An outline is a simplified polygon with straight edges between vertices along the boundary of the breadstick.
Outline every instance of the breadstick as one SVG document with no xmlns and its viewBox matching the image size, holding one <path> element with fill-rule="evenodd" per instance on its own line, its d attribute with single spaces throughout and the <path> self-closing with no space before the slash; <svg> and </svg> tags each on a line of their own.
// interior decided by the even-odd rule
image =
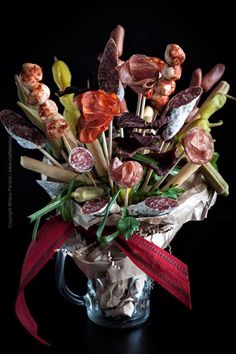
<svg viewBox="0 0 236 354">
<path fill-rule="evenodd" d="M 78 180 L 88 185 L 92 185 L 93 184 L 89 177 L 88 177 L 84 174 L 78 174 L 72 171 L 71 171 L 54 166 L 48 164 L 35 159 L 30 158 L 25 156 L 22 156 L 20 162 L 21 166 L 25 168 L 41 174 L 43 174 L 55 180 L 62 182 L 69 183 L 72 179 L 76 177 L 76 180 Z"/>
</svg>

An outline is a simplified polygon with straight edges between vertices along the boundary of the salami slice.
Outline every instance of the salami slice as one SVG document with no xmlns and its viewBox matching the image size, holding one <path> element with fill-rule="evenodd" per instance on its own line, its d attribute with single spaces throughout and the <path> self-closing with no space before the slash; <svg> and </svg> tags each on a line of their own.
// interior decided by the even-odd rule
<svg viewBox="0 0 236 354">
<path fill-rule="evenodd" d="M 44 135 L 39 131 L 27 120 L 18 114 L 10 110 L 4 110 L 0 112 L 0 119 L 4 126 L 8 132 L 22 147 L 26 148 L 33 149 L 44 146 L 46 141 Z"/>
<path fill-rule="evenodd" d="M 175 95 L 168 103 L 164 112 L 161 117 L 157 122 L 159 123 L 159 128 L 161 128 L 161 136 L 164 141 L 171 139 L 180 130 L 189 114 L 195 106 L 199 98 L 203 91 L 201 87 L 195 86 L 196 87 L 191 87 L 184 90 Z"/>
<path fill-rule="evenodd" d="M 145 199 L 145 200 L 137 204 L 129 206 L 128 208 L 129 214 L 134 216 L 141 217 L 160 216 L 164 214 L 171 213 L 172 209 L 178 206 L 178 202 L 174 199 L 156 196 L 151 197 Z"/>
<path fill-rule="evenodd" d="M 214 144 L 213 139 L 209 133 L 204 129 L 202 128 L 197 127 L 190 130 L 186 134 L 182 140 L 182 144 L 183 144 L 186 155 L 188 161 L 192 163 L 201 165 L 206 163 L 210 161 L 212 159 L 214 151 Z"/>
<path fill-rule="evenodd" d="M 90 171 L 93 167 L 94 163 L 94 159 L 91 153 L 86 149 L 82 147 L 75 147 L 71 152 L 69 156 L 69 162 L 72 168 L 77 172 L 82 173 L 86 173 Z"/>
<path fill-rule="evenodd" d="M 154 196 L 152 197 L 146 198 L 145 203 L 146 206 L 152 209 L 157 210 L 161 212 L 170 212 L 171 209 L 176 207 L 178 206 L 178 202 L 176 200 L 169 198 L 159 197 Z"/>
<path fill-rule="evenodd" d="M 116 68 L 118 64 L 118 51 L 117 46 L 113 38 L 110 38 L 105 48 L 98 71 L 98 74 L 99 88 L 104 91 L 110 93 L 116 93 L 117 95 L 119 88 L 119 81 L 118 74 Z"/>
<path fill-rule="evenodd" d="M 98 213 L 100 213 L 104 211 L 110 199 L 109 196 L 106 196 L 85 202 L 81 210 L 82 213 L 88 215 L 92 215 Z"/>
</svg>

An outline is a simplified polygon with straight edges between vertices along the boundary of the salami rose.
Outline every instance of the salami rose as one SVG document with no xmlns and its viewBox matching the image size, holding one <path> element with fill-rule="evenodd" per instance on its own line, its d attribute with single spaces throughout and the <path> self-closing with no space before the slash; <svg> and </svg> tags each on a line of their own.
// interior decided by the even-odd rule
<svg viewBox="0 0 236 354">
<path fill-rule="evenodd" d="M 77 172 L 82 173 L 86 173 L 90 171 L 93 167 L 94 163 L 94 159 L 91 153 L 86 149 L 82 147 L 75 147 L 70 153 L 69 158 L 69 162 L 72 168 Z"/>
<path fill-rule="evenodd" d="M 77 126 L 79 137 L 81 142 L 86 143 L 90 143 L 94 141 L 101 133 L 107 129 L 110 123 L 113 118 L 121 113 L 121 104 L 116 94 L 108 94 L 103 91 L 99 90 L 97 91 L 88 91 L 82 94 L 75 97 L 74 100 L 75 103 L 79 108 L 82 112 L 82 115 L 78 121 L 78 126 Z"/>
<path fill-rule="evenodd" d="M 120 80 L 124 85 L 128 85 L 137 93 L 144 94 L 148 93 L 150 89 L 154 86 L 157 81 L 159 77 L 160 69 L 160 62 L 156 63 L 153 58 L 148 57 L 144 55 L 139 54 L 131 56 L 124 64 L 117 67 L 118 72 Z"/>
<path fill-rule="evenodd" d="M 182 140 L 182 144 L 183 144 L 186 155 L 188 161 L 192 163 L 201 165 L 206 163 L 210 161 L 212 158 L 214 150 L 214 144 L 213 140 L 211 136 L 206 130 L 202 128 L 197 127 L 188 131 Z"/>
<path fill-rule="evenodd" d="M 116 157 L 111 163 L 109 168 L 109 172 L 111 177 L 115 183 L 116 183 L 120 186 L 127 188 L 131 188 L 135 186 L 141 179 L 143 175 L 143 169 L 141 165 L 138 162 L 134 161 L 127 161 L 123 163 Z"/>
</svg>

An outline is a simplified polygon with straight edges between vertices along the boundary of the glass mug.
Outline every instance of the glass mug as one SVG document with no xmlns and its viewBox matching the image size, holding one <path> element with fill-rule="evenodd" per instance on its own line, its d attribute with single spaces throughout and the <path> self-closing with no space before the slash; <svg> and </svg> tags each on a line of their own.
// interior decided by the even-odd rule
<svg viewBox="0 0 236 354">
<path fill-rule="evenodd" d="M 116 328 L 134 328 L 139 326 L 148 320 L 150 313 L 150 294 L 152 287 L 152 280 L 146 275 L 138 275 L 131 278 L 111 283 L 109 279 L 100 277 L 87 279 L 87 291 L 86 295 L 77 295 L 70 290 L 66 284 L 65 279 L 65 262 L 68 252 L 64 246 L 57 254 L 56 265 L 56 280 L 59 292 L 64 298 L 77 305 L 81 305 L 86 306 L 88 318 L 93 322 L 103 327 Z"/>
</svg>

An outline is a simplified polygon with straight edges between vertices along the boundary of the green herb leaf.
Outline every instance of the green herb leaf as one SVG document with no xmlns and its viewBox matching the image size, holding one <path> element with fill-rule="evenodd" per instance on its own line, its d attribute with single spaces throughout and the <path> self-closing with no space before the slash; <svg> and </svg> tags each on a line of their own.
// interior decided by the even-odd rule
<svg viewBox="0 0 236 354">
<path fill-rule="evenodd" d="M 168 189 L 164 191 L 160 191 L 160 196 L 165 197 L 166 197 L 173 199 L 177 199 L 184 191 L 185 193 L 185 190 L 181 188 L 175 187 L 172 187 L 168 188 Z"/>
<path fill-rule="evenodd" d="M 34 221 L 39 218 L 48 213 L 57 208 L 63 203 L 66 201 L 66 197 L 64 197 L 59 199 L 57 198 L 53 199 L 50 203 L 43 208 L 34 213 L 27 217 L 31 218 L 30 219 L 30 222 Z"/>
<path fill-rule="evenodd" d="M 218 169 L 218 167 L 217 162 L 219 158 L 220 155 L 218 154 L 220 153 L 214 152 L 213 156 L 210 162 L 217 171 Z"/>
<path fill-rule="evenodd" d="M 158 190 L 150 192 L 143 192 L 145 191 L 136 192 L 133 197 L 133 198 L 136 202 L 138 200 L 140 201 L 145 199 L 148 197 L 157 196 L 166 197 L 174 199 L 176 199 L 186 190 L 176 187 L 169 187 L 168 189 L 164 191 Z"/>
<path fill-rule="evenodd" d="M 137 153 L 132 157 L 132 158 L 137 161 L 144 162 L 145 162 L 151 165 L 156 168 L 158 167 L 158 163 L 153 159 L 149 157 L 147 157 L 144 155 Z"/>
<path fill-rule="evenodd" d="M 118 231 L 114 232 L 113 234 L 104 236 L 102 236 L 98 239 L 103 243 L 108 243 L 112 241 L 118 236 L 119 236 L 120 232 Z"/>
<path fill-rule="evenodd" d="M 131 216 L 124 216 L 124 218 L 122 214 L 122 218 L 118 221 L 117 228 L 118 233 L 124 236 L 124 237 L 127 241 L 132 236 L 135 231 L 139 229 L 140 223 L 137 219 Z"/>
<path fill-rule="evenodd" d="M 33 230 L 32 235 L 32 240 L 36 240 L 36 236 L 37 236 L 38 229 L 40 222 L 41 218 L 39 217 L 40 218 L 36 219 Z"/>
<path fill-rule="evenodd" d="M 102 221 L 97 230 L 96 234 L 98 239 L 101 240 L 102 234 L 104 230 L 109 214 L 110 211 L 112 206 L 115 202 L 117 198 L 120 193 L 124 188 L 119 188 L 118 190 L 112 198 L 108 204 L 106 208 L 106 210 Z"/>
</svg>

